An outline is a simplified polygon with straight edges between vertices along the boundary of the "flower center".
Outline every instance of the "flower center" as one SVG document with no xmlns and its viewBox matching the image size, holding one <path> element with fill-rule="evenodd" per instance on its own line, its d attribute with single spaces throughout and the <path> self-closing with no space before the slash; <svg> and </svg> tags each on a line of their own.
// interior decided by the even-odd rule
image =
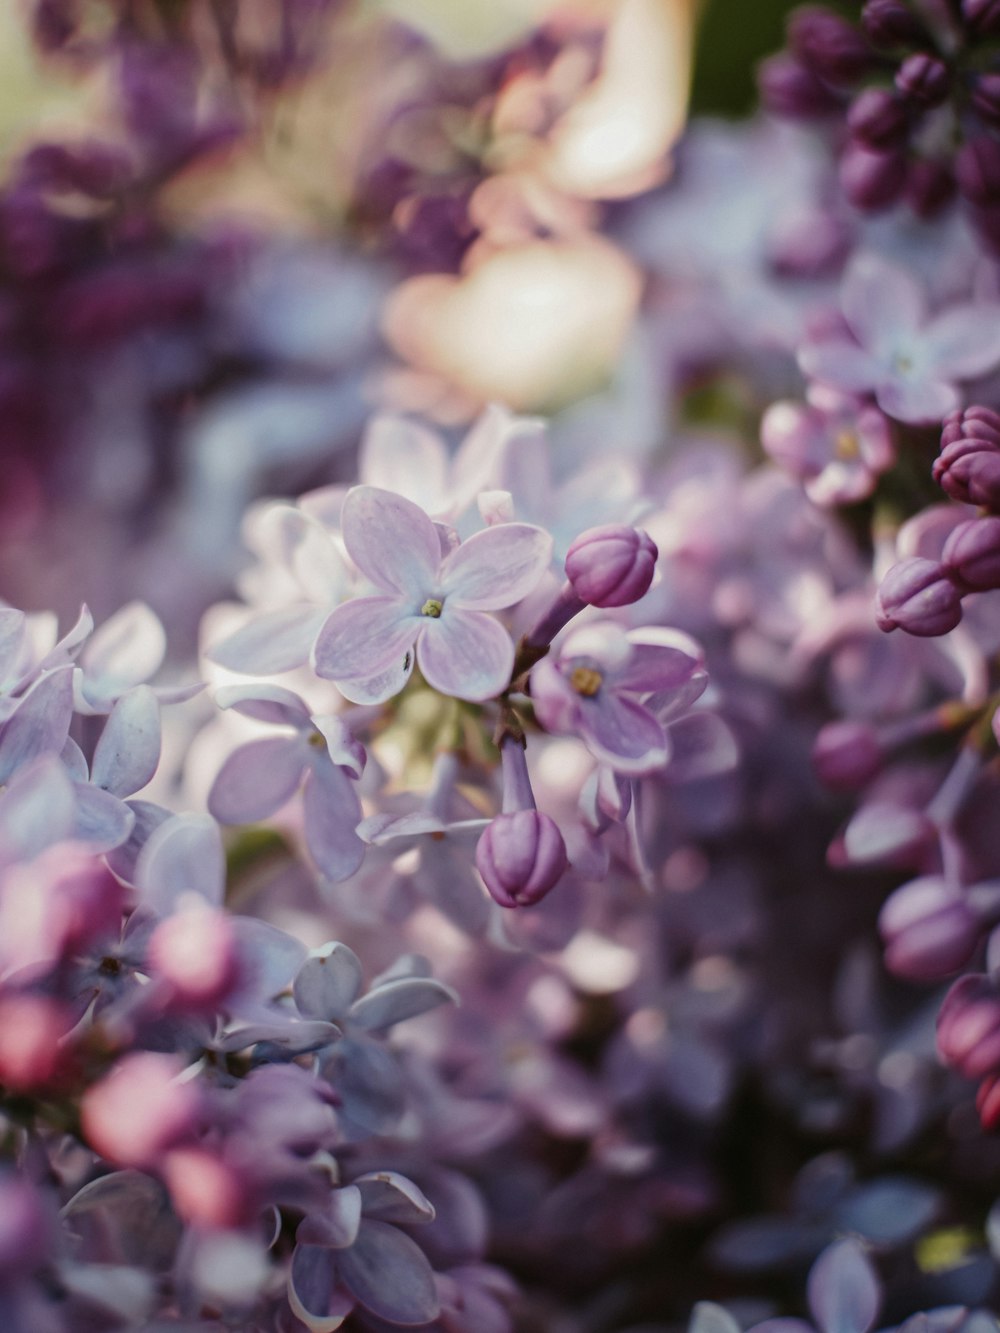
<svg viewBox="0 0 1000 1333">
<path fill-rule="evenodd" d="M 600 672 L 593 667 L 583 666 L 576 666 L 569 675 L 569 682 L 572 689 L 579 694 L 585 697 L 592 697 L 596 695 L 604 681 Z"/>
<path fill-rule="evenodd" d="M 420 609 L 420 615 L 433 618 L 440 618 L 443 608 L 443 601 L 433 598 L 428 598 Z"/>
<path fill-rule="evenodd" d="M 846 428 L 837 432 L 834 441 L 834 452 L 837 459 L 843 461 L 852 461 L 860 457 L 860 448 L 857 433 Z"/>
</svg>

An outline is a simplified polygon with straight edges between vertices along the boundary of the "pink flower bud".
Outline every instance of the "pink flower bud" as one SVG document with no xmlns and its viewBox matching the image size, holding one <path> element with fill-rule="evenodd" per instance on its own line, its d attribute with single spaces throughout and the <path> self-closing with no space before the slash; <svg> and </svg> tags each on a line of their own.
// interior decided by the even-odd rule
<svg viewBox="0 0 1000 1333">
<path fill-rule="evenodd" d="M 651 585 L 658 553 L 656 545 L 645 531 L 623 525 L 610 524 L 590 529 L 577 537 L 570 547 L 565 562 L 566 574 L 575 594 L 588 604 L 602 608 L 625 606 L 638 601 L 648 590 Z"/>
<path fill-rule="evenodd" d="M 198 1012 L 213 1011 L 239 981 L 239 960 L 232 923 L 225 913 L 199 907 L 178 912 L 161 923 L 151 937 L 149 948 L 150 971 L 169 984 L 174 1007 Z"/>
<path fill-rule="evenodd" d="M 937 1047 L 942 1058 L 967 1078 L 979 1078 L 1000 1071 L 1000 994 L 986 975 L 976 974 L 963 977 L 954 983 L 944 1000 L 937 1020 Z"/>
<path fill-rule="evenodd" d="M 233 1228 L 249 1222 L 259 1207 L 259 1203 L 244 1174 L 206 1149 L 198 1147 L 180 1147 L 168 1153 L 163 1166 L 163 1173 L 175 1210 L 183 1220 L 196 1226 L 208 1228 Z"/>
<path fill-rule="evenodd" d="M 823 727 L 817 736 L 812 751 L 812 762 L 817 775 L 824 784 L 834 790 L 856 790 L 869 781 L 881 769 L 883 753 L 874 728 L 867 723 L 846 720 L 830 723 Z"/>
<path fill-rule="evenodd" d="M 950 534 L 942 550 L 942 562 L 951 577 L 969 591 L 985 591 L 1000 588 L 1000 517 L 986 516 L 961 523 Z"/>
<path fill-rule="evenodd" d="M 900 887 L 886 900 L 879 917 L 879 929 L 886 946 L 885 959 L 887 967 L 896 975 L 910 980 L 934 981 L 954 973 L 968 961 L 975 949 L 982 931 L 982 923 L 963 893 L 950 885 L 941 876 L 923 876 Z"/>
<path fill-rule="evenodd" d="M 935 561 L 921 557 L 910 557 L 894 565 L 884 577 L 878 591 L 876 605 L 876 618 L 879 628 L 886 632 L 899 628 L 918 637 L 935 637 L 947 633 L 958 625 L 962 617 L 961 592 L 943 567 Z"/>
<path fill-rule="evenodd" d="M 199 1091 L 194 1083 L 177 1081 L 184 1066 L 178 1057 L 138 1051 L 122 1057 L 108 1075 L 88 1089 L 81 1101 L 81 1120 L 84 1137 L 93 1149 L 108 1160 L 120 1166 L 147 1169 L 157 1165 L 164 1152 L 194 1132 L 201 1108 Z"/>
<path fill-rule="evenodd" d="M 59 1041 L 74 1024 L 73 1016 L 64 1005 L 48 996 L 25 994 L 10 994 L 0 1000 L 0 1082 L 10 1089 L 20 1092 L 51 1087 L 73 1063 L 72 1054 L 59 1046 Z"/>
<path fill-rule="evenodd" d="M 511 908 L 534 904 L 551 890 L 567 868 L 568 862 L 565 845 L 558 827 L 550 817 L 533 809 L 524 809 L 497 815 L 485 829 L 478 842 L 475 857 L 477 867 L 491 895 L 502 906 Z"/>
</svg>

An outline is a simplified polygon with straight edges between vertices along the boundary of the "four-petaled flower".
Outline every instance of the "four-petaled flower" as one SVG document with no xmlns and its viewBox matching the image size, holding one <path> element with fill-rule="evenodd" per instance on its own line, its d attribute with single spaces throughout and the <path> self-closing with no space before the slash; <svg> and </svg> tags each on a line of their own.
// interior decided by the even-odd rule
<svg viewBox="0 0 1000 1333">
<path fill-rule="evenodd" d="M 504 627 L 487 612 L 512 606 L 532 591 L 550 565 L 553 539 L 539 527 L 510 522 L 476 533 L 443 557 L 439 530 L 424 511 L 404 497 L 371 486 L 350 489 L 343 503 L 342 530 L 345 547 L 357 567 L 382 593 L 355 599 L 336 608 L 325 622 L 313 647 L 313 664 L 318 675 L 333 680 L 347 698 L 357 703 L 378 704 L 399 693 L 417 663 L 427 682 L 441 693 L 471 701 L 482 701 L 499 694 L 508 683 L 514 659 L 513 642 Z"/>
</svg>

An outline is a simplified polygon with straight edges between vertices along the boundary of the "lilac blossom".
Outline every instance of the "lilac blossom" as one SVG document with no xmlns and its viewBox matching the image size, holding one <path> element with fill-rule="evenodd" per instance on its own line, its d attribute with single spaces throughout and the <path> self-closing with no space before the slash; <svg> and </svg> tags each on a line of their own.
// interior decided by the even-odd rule
<svg viewBox="0 0 1000 1333">
<path fill-rule="evenodd" d="M 993 305 L 957 304 L 929 318 L 923 287 L 910 273 L 872 254 L 863 254 L 852 259 L 841 288 L 841 306 L 849 334 L 807 343 L 799 353 L 799 365 L 809 377 L 847 393 L 874 395 L 881 409 L 891 417 L 912 423 L 938 422 L 961 404 L 956 382 L 984 376 L 1000 362 L 1000 320 Z"/>
<path fill-rule="evenodd" d="M 380 590 L 380 595 L 358 598 L 336 609 L 325 622 L 313 648 L 313 663 L 318 675 L 334 681 L 349 700 L 361 703 L 381 703 L 401 691 L 417 663 L 429 684 L 443 693 L 470 700 L 483 700 L 498 694 L 508 682 L 514 659 L 514 647 L 505 629 L 486 612 L 510 606 L 530 593 L 546 570 L 551 554 L 551 539 L 542 530 L 525 524 L 504 524 L 473 535 L 443 558 L 438 533 L 425 512 L 403 497 L 374 487 L 357 487 L 345 497 L 342 519 L 345 546 L 357 566 Z"/>
</svg>

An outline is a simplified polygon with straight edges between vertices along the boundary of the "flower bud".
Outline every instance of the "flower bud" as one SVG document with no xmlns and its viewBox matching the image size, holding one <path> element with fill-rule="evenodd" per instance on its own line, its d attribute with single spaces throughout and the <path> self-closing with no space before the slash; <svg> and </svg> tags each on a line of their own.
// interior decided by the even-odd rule
<svg viewBox="0 0 1000 1333">
<path fill-rule="evenodd" d="M 956 159 L 956 177 L 961 194 L 975 205 L 986 205 L 996 203 L 1000 198 L 1000 143 L 985 135 L 980 135 L 967 141 L 958 152 Z"/>
<path fill-rule="evenodd" d="M 820 7 L 809 7 L 795 12 L 788 23 L 788 43 L 791 50 L 822 80 L 836 87 L 852 84 L 872 69 L 872 54 L 865 36 L 849 21 L 830 11 Z"/>
<path fill-rule="evenodd" d="M 976 1095 L 976 1105 L 982 1127 L 988 1132 L 996 1130 L 1000 1125 L 1000 1076 L 994 1075 L 988 1075 L 981 1083 Z"/>
<path fill-rule="evenodd" d="M 981 118 L 994 128 L 1000 127 L 1000 72 L 985 72 L 976 76 L 971 91 L 970 100 L 975 110 Z"/>
<path fill-rule="evenodd" d="M 492 897 L 502 906 L 510 908 L 534 904 L 553 888 L 569 865 L 565 845 L 557 824 L 549 817 L 531 808 L 498 814 L 483 832 L 477 845 L 475 858 L 477 867 Z"/>
<path fill-rule="evenodd" d="M 929 33 L 904 0 L 867 0 L 862 12 L 861 21 L 864 32 L 873 45 L 883 48 L 924 45 L 929 42 Z"/>
<path fill-rule="evenodd" d="M 159 924 L 150 939 L 149 950 L 150 972 L 170 985 L 172 1003 L 175 1007 L 196 1012 L 213 1012 L 238 982 L 240 969 L 236 941 L 230 918 L 224 913 L 200 907 L 177 912 Z"/>
<path fill-rule="evenodd" d="M 895 77 L 895 85 L 899 92 L 925 108 L 938 105 L 947 98 L 951 83 L 950 72 L 944 62 L 923 52 L 913 54 L 904 61 Z"/>
<path fill-rule="evenodd" d="M 184 1065 L 177 1056 L 146 1052 L 133 1052 L 122 1057 L 108 1074 L 88 1089 L 81 1101 L 81 1121 L 84 1137 L 94 1150 L 116 1165 L 147 1170 L 158 1163 L 164 1151 L 188 1137 L 194 1131 L 200 1112 L 200 1096 L 195 1083 L 178 1081 Z"/>
<path fill-rule="evenodd" d="M 952 985 L 942 1005 L 937 1022 L 937 1047 L 942 1058 L 967 1078 L 977 1078 L 996 1073 L 1000 1067 L 1000 993 L 985 974 L 964 976 Z"/>
<path fill-rule="evenodd" d="M 905 139 L 910 124 L 910 114 L 904 102 L 887 89 L 871 87 L 862 91 L 852 102 L 847 115 L 847 125 L 853 136 L 867 146 L 873 148 L 888 148 Z"/>
<path fill-rule="evenodd" d="M 761 61 L 757 69 L 757 82 L 763 108 L 770 114 L 792 120 L 815 120 L 840 110 L 841 100 L 823 84 L 810 69 L 791 56 L 782 53 Z"/>
<path fill-rule="evenodd" d="M 933 218 L 953 197 L 956 189 L 954 174 L 949 161 L 941 158 L 916 158 L 909 162 L 904 197 L 918 217 L 925 219 Z"/>
<path fill-rule="evenodd" d="M 962 411 L 958 409 L 945 418 L 941 442 L 941 452 L 933 467 L 933 478 L 951 498 L 963 503 L 981 506 L 1000 512 L 1000 415 L 986 407 L 974 406 Z"/>
<path fill-rule="evenodd" d="M 876 599 L 876 619 L 879 628 L 886 633 L 898 627 L 917 637 L 936 637 L 947 633 L 958 625 L 962 618 L 961 593 L 944 568 L 935 561 L 920 557 L 910 557 L 894 565 L 883 578 Z"/>
<path fill-rule="evenodd" d="M 855 140 L 848 143 L 840 159 L 839 176 L 841 186 L 850 202 L 860 209 L 873 211 L 888 207 L 897 201 L 906 183 L 907 165 L 905 154 L 897 150 L 874 150 Z"/>
<path fill-rule="evenodd" d="M 568 551 L 565 563 L 566 574 L 575 594 L 588 604 L 601 608 L 621 607 L 636 602 L 649 590 L 654 574 L 659 549 L 645 531 L 623 525 L 609 524 L 587 530 L 575 539 Z"/>
<path fill-rule="evenodd" d="M 817 775 L 826 786 L 836 790 L 856 790 L 869 781 L 881 769 L 883 754 L 875 729 L 867 723 L 846 720 L 830 723 L 823 727 L 817 736 L 812 751 L 812 762 Z"/>
<path fill-rule="evenodd" d="M 972 956 L 984 926 L 963 893 L 949 884 L 942 877 L 931 875 L 915 879 L 897 889 L 885 903 L 879 917 L 879 929 L 886 947 L 885 962 L 890 971 L 904 979 L 932 982 L 958 971 Z"/>
<path fill-rule="evenodd" d="M 205 1228 L 231 1228 L 249 1223 L 261 1204 L 245 1172 L 237 1170 L 216 1153 L 198 1146 L 176 1148 L 166 1154 L 162 1169 L 175 1211 L 186 1223 Z"/>
<path fill-rule="evenodd" d="M 968 591 L 985 591 L 1000 588 L 1000 516 L 985 516 L 961 523 L 950 533 L 942 551 L 942 562 L 951 577 Z"/>
<path fill-rule="evenodd" d="M 58 1044 L 74 1024 L 74 1018 L 66 1006 L 51 997 L 39 994 L 9 994 L 0 999 L 0 1083 L 12 1091 L 21 1092 L 40 1090 L 57 1083 L 69 1070 L 74 1057 Z"/>
<path fill-rule="evenodd" d="M 962 14 L 968 26 L 976 35 L 983 36 L 994 35 L 1000 32 L 1000 0 L 962 0 Z"/>
</svg>

